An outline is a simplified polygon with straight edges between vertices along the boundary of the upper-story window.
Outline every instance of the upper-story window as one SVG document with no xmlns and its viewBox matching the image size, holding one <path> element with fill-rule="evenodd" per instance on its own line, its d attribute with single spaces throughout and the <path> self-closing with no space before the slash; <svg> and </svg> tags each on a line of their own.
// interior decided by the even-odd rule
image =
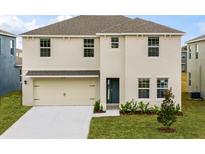
<svg viewBox="0 0 205 154">
<path fill-rule="evenodd" d="M 14 40 L 10 40 L 10 53 L 13 57 L 14 53 Z"/>
<path fill-rule="evenodd" d="M 0 37 L 0 54 L 1 56 L 2 48 L 2 41 Z"/>
<path fill-rule="evenodd" d="M 158 57 L 159 55 L 159 37 L 148 37 L 148 56 L 151 57 Z"/>
<path fill-rule="evenodd" d="M 51 42 L 49 38 L 41 38 L 40 41 L 40 57 L 50 57 L 51 55 Z"/>
<path fill-rule="evenodd" d="M 149 79 L 145 78 L 142 78 L 138 79 L 138 98 L 149 98 L 149 93 L 150 83 Z"/>
<path fill-rule="evenodd" d="M 111 48 L 119 48 L 119 37 L 111 37 Z"/>
<path fill-rule="evenodd" d="M 165 96 L 166 91 L 167 93 L 168 87 L 168 78 L 158 78 L 157 81 L 157 98 L 164 98 Z"/>
<path fill-rule="evenodd" d="M 94 39 L 84 39 L 84 57 L 94 57 Z"/>
<path fill-rule="evenodd" d="M 189 59 L 191 59 L 191 46 L 189 44 L 188 48 L 189 54 Z"/>
<path fill-rule="evenodd" d="M 199 53 L 198 48 L 198 44 L 195 44 L 195 58 L 198 59 Z"/>
</svg>

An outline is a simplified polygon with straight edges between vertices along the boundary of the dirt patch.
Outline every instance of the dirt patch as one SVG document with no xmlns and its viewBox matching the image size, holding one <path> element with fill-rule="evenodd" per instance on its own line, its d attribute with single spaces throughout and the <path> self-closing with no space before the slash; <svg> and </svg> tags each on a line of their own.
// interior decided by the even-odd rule
<svg viewBox="0 0 205 154">
<path fill-rule="evenodd" d="M 176 132 L 176 129 L 174 128 L 170 128 L 162 127 L 157 129 L 160 130 L 158 131 L 165 133 L 172 133 Z"/>
</svg>

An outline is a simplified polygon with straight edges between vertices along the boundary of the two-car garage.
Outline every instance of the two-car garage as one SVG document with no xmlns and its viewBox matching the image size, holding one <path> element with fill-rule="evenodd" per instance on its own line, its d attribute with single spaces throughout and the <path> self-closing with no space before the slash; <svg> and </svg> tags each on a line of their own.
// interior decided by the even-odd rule
<svg viewBox="0 0 205 154">
<path fill-rule="evenodd" d="M 97 80 L 92 78 L 52 78 L 42 78 L 40 79 L 34 79 L 33 86 L 34 100 L 34 104 L 37 105 L 93 105 L 95 100 L 97 99 L 97 95 L 98 93 L 97 88 L 98 88 L 97 84 Z"/>
<path fill-rule="evenodd" d="M 32 99 L 30 104 L 35 105 L 57 105 L 93 105 L 95 101 L 99 99 L 99 71 L 91 70 L 87 70 L 83 71 L 28 71 L 26 75 L 28 79 L 24 79 L 24 83 L 25 85 L 22 91 L 28 95 L 32 96 L 33 99 Z M 25 102 L 25 96 L 24 99 L 24 104 L 29 102 Z M 25 81 L 27 82 L 29 83 L 25 84 Z"/>
</svg>

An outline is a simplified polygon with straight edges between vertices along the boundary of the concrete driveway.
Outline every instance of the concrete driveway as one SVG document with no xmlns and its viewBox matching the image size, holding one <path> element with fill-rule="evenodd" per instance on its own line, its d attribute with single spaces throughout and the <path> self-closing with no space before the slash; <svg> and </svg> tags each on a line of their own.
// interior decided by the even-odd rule
<svg viewBox="0 0 205 154">
<path fill-rule="evenodd" d="M 83 139 L 87 138 L 87 137 L 89 130 L 90 121 L 92 117 L 93 113 L 93 107 L 91 106 L 54 106 L 50 107 L 46 106 L 47 107 L 34 107 L 31 109 L 24 115 L 0 137 L 3 138 L 10 138 L 14 139 L 19 138 L 24 139 L 29 138 L 34 139 L 32 138 L 43 139 L 60 139 L 64 138 L 69 139 Z"/>
</svg>

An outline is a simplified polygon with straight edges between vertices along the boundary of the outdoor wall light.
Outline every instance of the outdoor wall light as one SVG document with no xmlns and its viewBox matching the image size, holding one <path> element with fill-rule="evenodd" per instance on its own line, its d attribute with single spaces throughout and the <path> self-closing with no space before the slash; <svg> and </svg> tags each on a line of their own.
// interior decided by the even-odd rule
<svg viewBox="0 0 205 154">
<path fill-rule="evenodd" d="M 24 84 L 26 85 L 27 84 L 27 80 L 24 80 Z"/>
</svg>

